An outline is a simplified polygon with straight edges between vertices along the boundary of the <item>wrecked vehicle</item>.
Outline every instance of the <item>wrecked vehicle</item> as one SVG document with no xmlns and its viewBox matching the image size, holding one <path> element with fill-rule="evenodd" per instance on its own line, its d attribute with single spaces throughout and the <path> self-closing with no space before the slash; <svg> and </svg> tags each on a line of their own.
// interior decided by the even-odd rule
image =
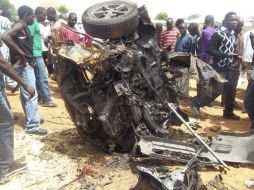
<svg viewBox="0 0 254 190">
<path fill-rule="evenodd" d="M 60 88 L 67 109 L 80 134 L 91 137 L 93 139 L 99 139 L 108 149 L 112 150 L 116 149 L 120 151 L 130 152 L 137 140 L 138 136 L 155 136 L 164 137 L 167 135 L 166 128 L 171 125 L 180 125 L 181 121 L 170 111 L 165 102 L 172 102 L 177 106 L 177 101 L 175 92 L 171 89 L 170 84 L 161 66 L 161 62 L 165 59 L 161 51 L 155 38 L 156 31 L 149 18 L 147 11 L 145 7 L 138 8 L 136 4 L 130 3 L 123 1 L 111 1 L 98 4 L 87 9 L 84 13 L 82 18 L 84 27 L 88 34 L 99 38 L 106 39 L 105 49 L 96 51 L 86 49 L 76 45 L 68 44 L 62 45 L 58 53 L 59 61 L 57 68 L 57 82 Z M 179 113 L 188 121 L 188 116 L 177 107 Z"/>
<path fill-rule="evenodd" d="M 218 139 L 206 142 L 193 131 L 193 126 L 188 123 L 188 115 L 181 111 L 178 105 L 177 96 L 181 96 L 181 92 L 174 81 L 183 74 L 173 67 L 180 64 L 188 68 L 188 72 L 196 79 L 223 83 L 227 81 L 213 70 L 211 66 L 186 53 L 168 55 L 160 50 L 156 37 L 156 30 L 152 23 L 144 6 L 138 8 L 136 4 L 124 1 L 119 0 L 99 3 L 87 9 L 82 16 L 83 26 L 87 33 L 94 37 L 103 39 L 104 49 L 95 50 L 87 49 L 72 43 L 62 44 L 58 52 L 58 62 L 56 68 L 57 82 L 66 107 L 80 135 L 87 137 L 94 142 L 98 142 L 107 151 L 131 152 L 133 161 L 137 157 L 141 160 L 146 158 L 150 161 L 153 159 L 174 161 L 188 163 L 184 170 L 176 170 L 171 172 L 157 168 L 137 166 L 141 176 L 146 176 L 154 189 L 173 189 L 192 190 L 197 189 L 199 178 L 197 171 L 200 165 L 220 165 L 227 167 L 224 161 L 240 163 L 254 163 L 253 151 L 251 150 L 239 157 L 233 157 L 239 150 L 238 142 L 250 147 L 252 143 L 253 132 L 241 135 L 225 134 Z M 169 134 L 169 126 L 180 126 L 181 124 L 185 125 L 193 136 L 191 142 L 172 138 L 175 134 Z M 212 89 L 207 88 L 204 93 L 212 93 Z M 233 136 L 237 137 L 239 141 L 231 140 Z"/>
<path fill-rule="evenodd" d="M 58 64 L 56 68 L 57 81 L 67 109 L 78 131 L 82 136 L 87 137 L 100 144 L 107 151 L 131 152 L 136 151 L 138 147 L 143 156 L 162 158 L 166 156 L 169 160 L 187 162 L 196 156 L 202 165 L 210 165 L 219 164 L 228 167 L 223 161 L 235 161 L 225 159 L 226 155 L 221 159 L 217 154 L 235 152 L 236 145 L 231 147 L 227 141 L 214 141 L 206 143 L 196 134 L 188 123 L 188 115 L 180 110 L 177 100 L 179 93 L 174 82 L 177 77 L 181 76 L 178 71 L 174 72 L 174 65 L 181 64 L 188 68 L 189 73 L 197 80 L 212 80 L 222 83 L 227 81 L 211 68 L 211 66 L 186 53 L 168 54 L 160 50 L 156 37 L 156 30 L 150 20 L 145 6 L 138 8 L 136 4 L 124 1 L 116 0 L 97 4 L 87 9 L 82 16 L 84 28 L 89 35 L 99 38 L 104 39 L 104 48 L 96 51 L 79 46 L 72 43 L 63 44 L 58 51 Z M 180 142 L 179 139 L 172 140 L 172 134 L 169 134 L 168 127 L 181 125 L 183 123 L 194 137 L 191 142 Z M 252 159 L 248 160 L 250 153 L 244 155 L 245 163 L 251 163 Z M 246 144 L 250 143 L 251 136 L 246 135 Z M 206 93 L 211 93 L 211 89 L 207 89 Z M 193 144 L 196 139 L 198 144 Z"/>
<path fill-rule="evenodd" d="M 189 55 L 169 55 L 161 51 L 156 36 L 156 30 L 149 17 L 145 6 L 138 8 L 136 4 L 119 0 L 115 1 L 103 2 L 86 9 L 82 17 L 84 29 L 91 35 L 106 40 L 104 44 L 105 48 L 95 51 L 70 43 L 62 45 L 58 52 L 57 79 L 65 105 L 77 129 L 80 134 L 93 140 L 100 143 L 108 151 L 114 151 L 131 152 L 141 139 L 141 137 L 151 136 L 170 139 L 167 129 L 171 126 L 178 126 L 188 121 L 188 115 L 181 111 L 178 106 L 177 98 L 178 94 L 174 87 L 174 82 L 175 78 L 181 76 L 176 73 L 170 71 L 170 66 L 180 63 L 187 66 L 190 72 L 195 74 L 196 78 L 213 78 L 218 81 L 222 82 L 226 81 L 219 75 L 208 65 L 201 62 Z M 205 144 L 201 138 L 196 136 L 203 145 L 216 157 L 210 148 Z M 185 160 L 187 163 L 194 154 L 187 151 L 185 154 L 191 155 Z M 223 161 L 216 158 L 222 165 Z M 175 160 L 179 158 L 171 158 Z"/>
</svg>

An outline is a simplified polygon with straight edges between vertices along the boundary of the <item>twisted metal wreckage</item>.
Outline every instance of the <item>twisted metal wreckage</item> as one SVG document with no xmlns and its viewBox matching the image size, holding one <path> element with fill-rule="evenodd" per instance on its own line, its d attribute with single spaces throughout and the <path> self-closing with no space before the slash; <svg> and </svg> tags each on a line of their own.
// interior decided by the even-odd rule
<svg viewBox="0 0 254 190">
<path fill-rule="evenodd" d="M 58 53 L 58 62 L 56 66 L 57 80 L 66 107 L 79 133 L 84 136 L 99 140 L 110 151 L 132 152 L 132 158 L 170 160 L 188 163 L 184 170 L 177 170 L 170 174 L 169 172 L 138 166 L 141 175 L 150 176 L 155 189 L 196 189 L 199 179 L 197 171 L 199 165 L 212 165 L 219 164 L 227 167 L 224 161 L 246 163 L 254 163 L 253 132 L 238 134 L 223 133 L 217 138 L 206 143 L 191 129 L 195 124 L 188 123 L 188 115 L 179 109 L 177 99 L 178 93 L 175 82 L 176 77 L 181 77 L 181 73 L 176 69 L 179 64 L 188 69 L 190 75 L 199 80 L 218 82 L 226 81 L 208 65 L 200 60 L 190 55 L 182 53 L 167 54 L 161 51 L 155 36 L 156 30 L 152 23 L 144 6 L 139 8 L 135 4 L 120 0 L 100 3 L 88 8 L 84 13 L 82 19 L 84 28 L 89 35 L 107 40 L 103 42 L 105 49 L 95 51 L 71 44 L 62 44 Z M 174 125 L 180 126 L 183 122 L 193 136 L 188 142 L 176 140 L 168 133 L 168 129 Z"/>
</svg>

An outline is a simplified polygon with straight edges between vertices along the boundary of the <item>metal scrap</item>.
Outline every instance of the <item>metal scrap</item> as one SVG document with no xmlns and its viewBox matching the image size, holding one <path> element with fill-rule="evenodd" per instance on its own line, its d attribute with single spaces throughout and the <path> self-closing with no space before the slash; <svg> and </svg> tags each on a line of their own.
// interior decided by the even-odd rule
<svg viewBox="0 0 254 190">
<path fill-rule="evenodd" d="M 217 155 L 223 160 L 228 162 L 237 163 L 245 163 L 254 164 L 254 146 L 253 148 L 254 140 L 254 130 L 250 130 L 245 132 L 237 133 L 224 132 L 220 133 L 217 139 L 213 139 L 210 146 Z M 213 159 L 211 156 L 208 152 L 204 150 L 201 154 L 204 156 L 209 157 L 212 161 Z"/>
<path fill-rule="evenodd" d="M 169 172 L 166 168 L 160 168 L 158 167 L 153 169 L 140 166 L 137 166 L 138 169 L 140 173 L 140 179 L 138 180 L 148 180 L 146 181 L 151 187 L 151 189 L 162 190 L 196 190 L 199 184 L 200 179 L 197 171 L 199 167 L 199 162 L 194 156 L 188 163 L 184 169 L 177 169 L 172 172 L 173 173 Z"/>
</svg>

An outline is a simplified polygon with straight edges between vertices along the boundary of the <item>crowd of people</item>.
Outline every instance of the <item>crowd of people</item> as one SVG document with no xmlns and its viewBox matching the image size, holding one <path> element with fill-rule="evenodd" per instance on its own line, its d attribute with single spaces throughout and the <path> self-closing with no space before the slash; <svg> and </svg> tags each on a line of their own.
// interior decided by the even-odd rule
<svg viewBox="0 0 254 190">
<path fill-rule="evenodd" d="M 251 121 L 251 129 L 254 129 L 253 120 L 254 103 L 253 98 L 254 92 L 252 88 L 253 84 L 252 80 L 254 75 L 253 70 L 253 33 L 244 36 L 243 31 L 244 21 L 234 12 L 230 12 L 225 15 L 224 20 L 220 26 L 215 26 L 214 17 L 211 15 L 206 15 L 201 33 L 197 23 L 191 23 L 187 26 L 183 19 L 178 19 L 174 25 L 173 18 L 168 18 L 166 22 L 166 27 L 164 31 L 161 24 L 156 24 L 157 34 L 157 38 L 160 44 L 162 50 L 170 52 L 183 52 L 190 53 L 213 67 L 213 69 L 226 79 L 227 83 L 220 83 L 216 89 L 211 94 L 207 93 L 207 89 L 209 89 L 210 81 L 200 80 L 197 85 L 197 95 L 193 100 L 191 104 L 192 109 L 197 118 L 200 116 L 200 107 L 208 106 L 221 94 L 221 105 L 224 106 L 224 110 L 223 117 L 227 119 L 236 120 L 240 120 L 240 117 L 235 114 L 233 110 L 239 107 L 235 99 L 237 90 L 242 81 L 243 76 L 247 71 L 248 86 L 246 90 L 244 104 L 243 112 L 247 112 Z M 187 83 L 183 92 L 188 97 L 188 85 L 189 78 L 186 77 L 181 79 L 181 83 Z"/>
<path fill-rule="evenodd" d="M 4 181 L 6 177 L 14 172 L 25 168 L 24 164 L 17 163 L 13 161 L 13 147 L 14 141 L 13 134 L 14 118 L 11 112 L 11 108 L 6 95 L 6 89 L 15 92 L 19 87 L 20 91 L 20 98 L 25 117 L 24 130 L 26 134 L 46 136 L 48 131 L 39 126 L 45 122 L 39 115 L 38 103 L 45 107 L 58 107 L 51 95 L 51 92 L 48 79 L 50 75 L 54 80 L 54 70 L 55 64 L 51 63 L 58 60 L 53 58 L 55 58 L 60 44 L 70 42 L 90 48 L 93 43 L 89 36 L 80 35 L 75 27 L 77 20 L 77 15 L 71 12 L 67 17 L 63 15 L 58 16 L 56 10 L 51 7 L 46 10 L 44 7 L 38 7 L 34 10 L 28 6 L 20 6 L 18 12 L 19 21 L 12 23 L 9 12 L 5 10 L 2 11 L 0 17 L 1 52 L 0 57 L 0 151 L 0 183 Z M 51 55 L 51 59 L 49 62 L 49 55 Z M 46 17 L 49 23 L 46 23 Z"/>
<path fill-rule="evenodd" d="M 2 11 L 0 18 L 1 51 L 0 58 L 0 158 L 0 184 L 4 181 L 5 177 L 18 170 L 23 169 L 26 165 L 17 163 L 13 161 L 13 134 L 14 118 L 11 112 L 11 108 L 6 95 L 6 88 L 15 91 L 19 87 L 20 91 L 21 101 L 25 117 L 24 130 L 26 134 L 41 135 L 47 135 L 47 130 L 40 127 L 43 122 L 39 114 L 38 103 L 46 107 L 56 107 L 57 105 L 52 98 L 48 78 L 51 74 L 54 79 L 54 64 L 46 64 L 44 63 L 57 61 L 56 56 L 60 43 L 72 43 L 90 48 L 93 43 L 92 39 L 88 36 L 81 36 L 75 27 L 77 20 L 77 15 L 73 13 L 58 16 L 56 10 L 51 7 L 46 10 L 42 7 L 38 7 L 34 10 L 27 6 L 21 6 L 18 10 L 19 21 L 11 23 L 9 11 Z M 243 22 L 234 11 L 226 14 L 221 26 L 217 27 L 214 26 L 214 17 L 211 15 L 206 16 L 203 27 L 200 33 L 198 23 L 185 24 L 184 19 L 178 19 L 175 24 L 172 18 L 167 18 L 165 30 L 161 24 L 156 25 L 157 32 L 155 38 L 157 38 L 162 51 L 170 52 L 184 52 L 192 54 L 213 67 L 217 72 L 227 80 L 227 82 L 219 85 L 218 90 L 214 91 L 211 96 L 202 92 L 202 87 L 207 86 L 209 88 L 209 81 L 200 80 L 197 86 L 197 95 L 193 100 L 191 106 L 196 116 L 199 117 L 201 107 L 207 106 L 220 95 L 222 95 L 222 104 L 224 107 L 223 117 L 227 119 L 240 120 L 240 117 L 235 114 L 233 110 L 238 106 L 235 100 L 236 92 L 241 79 L 247 71 L 247 76 L 249 83 L 245 95 L 244 105 L 251 121 L 251 129 L 254 129 L 254 81 L 253 62 L 254 36 L 252 32 L 245 39 L 242 32 L 243 26 Z M 185 81 L 188 87 L 189 78 L 185 77 Z M 184 93 L 188 96 L 188 89 L 183 89 Z M 49 26 L 45 24 L 46 17 L 49 22 Z M 47 55 L 51 55 L 51 61 Z"/>
</svg>

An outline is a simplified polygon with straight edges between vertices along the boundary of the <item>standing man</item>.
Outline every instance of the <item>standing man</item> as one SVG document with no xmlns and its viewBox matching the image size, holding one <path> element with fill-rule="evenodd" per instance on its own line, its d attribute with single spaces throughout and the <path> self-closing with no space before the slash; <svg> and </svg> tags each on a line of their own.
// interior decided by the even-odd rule
<svg viewBox="0 0 254 190">
<path fill-rule="evenodd" d="M 208 48 L 208 54 L 213 56 L 212 67 L 220 74 L 229 81 L 225 83 L 216 83 L 212 80 L 208 81 L 203 81 L 206 83 L 202 84 L 205 88 L 204 87 L 202 93 L 199 94 L 202 96 L 197 96 L 192 103 L 192 109 L 195 115 L 199 118 L 199 114 L 200 107 L 208 106 L 208 105 L 224 92 L 225 96 L 225 107 L 223 115 L 224 118 L 234 120 L 240 120 L 240 117 L 234 114 L 233 110 L 234 108 L 234 89 L 232 83 L 232 77 L 233 73 L 232 70 L 232 66 L 234 62 L 238 57 L 238 55 L 234 53 L 235 49 L 234 50 L 235 40 L 234 30 L 237 24 L 237 16 L 235 12 L 230 12 L 225 15 L 225 17 L 223 21 L 223 25 L 214 33 L 209 43 Z"/>
<path fill-rule="evenodd" d="M 161 42 L 160 44 L 161 40 L 161 36 L 163 29 L 163 25 L 161 23 L 157 23 L 156 26 L 156 30 L 155 37 L 158 43 L 160 48 L 161 48 Z"/>
<path fill-rule="evenodd" d="M 188 27 L 189 34 L 193 37 L 192 48 L 193 51 L 194 49 L 193 53 L 194 51 L 194 55 L 198 55 L 200 51 L 200 34 L 199 30 L 198 25 L 197 23 L 190 23 Z"/>
<path fill-rule="evenodd" d="M 212 64 L 212 58 L 211 56 L 207 54 L 208 45 L 211 39 L 211 38 L 215 31 L 214 26 L 214 17 L 212 15 L 208 15 L 205 17 L 204 26 L 204 27 L 201 34 L 200 45 L 200 54 L 199 59 L 200 59 L 205 62 L 209 64 Z"/>
<path fill-rule="evenodd" d="M 9 18 L 10 15 L 8 10 L 3 10 L 1 14 L 3 15 L 1 16 L 0 14 L 0 36 L 11 28 L 11 22 Z M 1 86 L 4 88 L 6 87 L 11 90 L 14 90 L 17 85 L 17 83 L 16 82 L 0 73 L 0 78 L 3 78 Z M 8 61 L 9 61 L 10 56 L 9 49 L 0 39 L 0 51 L 1 51 L 4 58 Z M 4 93 L 4 90 L 3 91 Z"/>
<path fill-rule="evenodd" d="M 252 72 L 253 73 L 251 73 L 247 89 L 245 95 L 244 104 L 250 120 L 251 124 L 251 125 L 250 129 L 254 129 L 254 68 Z M 251 45 L 254 51 L 254 34 L 252 33 L 251 32 L 249 37 L 251 42 Z"/>
<path fill-rule="evenodd" d="M 62 24 L 66 24 L 68 23 L 64 20 L 60 18 L 59 20 L 55 9 L 51 7 L 47 9 L 47 18 L 51 23 L 51 36 L 52 40 L 53 50 L 56 50 L 58 48 L 60 40 L 60 30 L 62 26 Z"/>
<path fill-rule="evenodd" d="M 251 41 L 249 35 L 251 34 L 249 33 L 254 33 L 254 29 L 252 29 L 244 34 L 244 41 L 243 58 L 243 68 L 242 66 L 240 77 L 239 83 L 238 87 L 242 83 L 245 72 L 247 75 L 247 79 L 249 80 L 254 67 L 253 57 L 254 50 L 251 45 Z"/>
<path fill-rule="evenodd" d="M 209 44 L 208 49 L 208 54 L 214 57 L 213 58 L 212 67 L 221 75 L 228 80 L 219 90 L 212 98 L 214 99 L 221 94 L 220 90 L 222 90 L 225 96 L 225 106 L 223 116 L 225 119 L 240 120 L 240 117 L 234 114 L 233 110 L 234 108 L 234 88 L 232 82 L 233 74 L 232 70 L 232 66 L 234 62 L 234 60 L 238 59 L 238 54 L 235 54 L 235 39 L 234 30 L 236 27 L 238 22 L 236 12 L 230 12 L 225 15 L 222 26 L 218 30 L 218 31 L 214 33 Z"/>
<path fill-rule="evenodd" d="M 177 40 L 175 47 L 175 51 L 178 52 L 182 52 L 193 53 L 193 55 L 195 50 L 192 45 L 193 43 L 193 37 L 189 34 L 187 32 L 187 27 L 185 23 L 183 23 L 179 25 L 179 29 L 180 29 L 181 36 L 178 37 Z"/>
<path fill-rule="evenodd" d="M 62 26 L 60 30 L 59 37 L 60 41 L 64 43 L 65 43 L 69 41 L 73 41 L 74 44 L 78 44 L 83 45 L 82 41 L 81 40 L 80 35 L 76 32 L 78 32 L 75 27 L 75 26 L 77 22 L 77 15 L 74 13 L 70 13 L 68 16 L 67 22 L 67 26 L 64 24 L 62 24 Z"/>
<path fill-rule="evenodd" d="M 232 78 L 231 82 L 233 86 L 234 90 L 234 108 L 240 108 L 235 99 L 236 96 L 237 86 L 240 74 L 240 69 L 243 64 L 242 61 L 243 51 L 244 41 L 242 32 L 244 24 L 244 22 L 239 16 L 238 18 L 238 23 L 235 29 L 234 28 L 235 34 L 235 53 L 239 55 L 239 57 L 238 58 L 234 60 L 234 62 L 231 67 L 232 71 Z"/>
<path fill-rule="evenodd" d="M 166 30 L 162 32 L 161 37 L 161 41 L 162 49 L 166 51 L 173 52 L 174 52 L 175 48 L 175 46 L 177 39 L 180 35 L 180 34 L 179 30 L 175 27 L 174 28 L 174 23 L 172 18 L 168 18 L 166 22 Z"/>
<path fill-rule="evenodd" d="M 33 24 L 34 20 L 34 14 L 33 9 L 25 5 L 18 8 L 18 14 L 20 21 L 15 23 L 11 29 L 2 35 L 2 39 L 10 49 L 11 58 L 11 62 L 16 68 L 16 70 L 20 77 L 28 84 L 34 88 L 36 88 L 36 81 L 34 71 L 33 43 L 31 35 L 27 26 Z M 25 115 L 25 132 L 29 134 L 46 135 L 48 131 L 39 127 L 40 123 L 40 119 L 38 109 L 38 97 L 36 92 L 34 97 L 30 99 L 30 96 L 21 85 L 20 89 L 21 93 L 21 101 L 22 105 Z"/>
<path fill-rule="evenodd" d="M 62 24 L 66 24 L 68 23 L 64 20 L 60 18 L 60 20 L 58 17 L 55 9 L 51 7 L 50 6 L 47 10 L 47 18 L 51 23 L 50 22 L 51 38 L 51 42 L 49 52 L 49 64 L 52 64 L 54 68 L 54 72 L 51 76 L 51 79 L 56 80 L 56 74 L 57 76 L 56 69 L 57 71 L 56 67 L 58 66 L 58 62 L 56 54 L 58 50 L 60 39 L 60 30 L 62 26 Z"/>
<path fill-rule="evenodd" d="M 43 33 L 44 32 L 40 30 L 39 22 L 45 21 L 46 14 L 46 10 L 40 7 L 38 7 L 35 11 L 35 15 L 36 19 L 33 23 L 33 24 L 28 26 L 30 32 L 33 40 L 33 55 L 35 58 L 35 64 L 34 68 L 36 80 L 36 87 L 38 94 L 39 100 L 43 101 L 42 102 L 42 106 L 47 107 L 57 107 L 57 104 L 52 100 L 51 95 L 50 89 L 48 81 L 48 78 L 46 70 L 46 66 L 44 60 L 42 56 L 42 43 L 44 43 L 42 37 Z"/>
<path fill-rule="evenodd" d="M 193 52 L 192 47 L 193 39 L 191 35 L 189 34 L 187 34 L 187 27 L 185 23 L 181 23 L 179 26 L 181 36 L 178 37 L 175 47 L 175 51 L 178 52 L 194 53 Z M 188 68 L 184 67 L 180 66 L 177 66 L 179 71 L 182 73 L 182 76 L 178 78 L 175 79 L 177 84 L 178 84 L 179 90 L 182 96 L 182 98 L 188 98 L 189 96 L 189 77 Z"/>
<path fill-rule="evenodd" d="M 0 88 L 0 151 L 0 184 L 4 183 L 7 177 L 26 168 L 26 164 L 18 163 L 14 162 L 13 159 L 14 135 L 13 129 L 14 125 L 14 121 L 13 116 L 10 110 L 5 98 L 4 99 L 3 93 L 1 87 Z M 20 77 L 17 74 L 10 64 L 5 60 L 0 51 L 0 71 L 4 73 L 6 75 L 17 81 L 27 94 L 29 99 L 32 98 L 35 94 L 35 89 L 31 86 L 25 83 L 25 81 Z"/>
<path fill-rule="evenodd" d="M 2 89 L 2 93 L 4 97 L 5 97 L 8 104 L 9 105 L 6 94 L 6 90 L 5 90 L 7 86 L 8 85 L 8 88 L 12 90 L 16 87 L 17 84 L 12 81 L 9 86 L 7 83 L 7 81 L 9 81 L 5 75 L 0 71 L 0 86 Z M 9 19 L 5 17 L 0 15 L 0 36 L 4 33 L 10 29 L 11 25 L 11 23 Z M 6 60 L 9 60 L 9 48 L 5 45 L 1 39 L 0 40 L 0 51 L 2 52 L 3 56 Z"/>
<path fill-rule="evenodd" d="M 49 77 L 52 73 L 53 75 L 53 64 L 49 64 L 48 58 L 49 58 L 48 54 L 49 52 L 48 45 L 50 33 L 50 28 L 49 23 L 45 23 L 46 17 L 46 10 L 44 8 L 40 7 L 38 7 L 36 12 L 38 12 L 38 16 L 37 21 L 39 25 L 40 29 L 40 31 L 42 39 L 42 54 L 44 62 L 46 65 L 48 71 L 48 75 Z"/>
</svg>

